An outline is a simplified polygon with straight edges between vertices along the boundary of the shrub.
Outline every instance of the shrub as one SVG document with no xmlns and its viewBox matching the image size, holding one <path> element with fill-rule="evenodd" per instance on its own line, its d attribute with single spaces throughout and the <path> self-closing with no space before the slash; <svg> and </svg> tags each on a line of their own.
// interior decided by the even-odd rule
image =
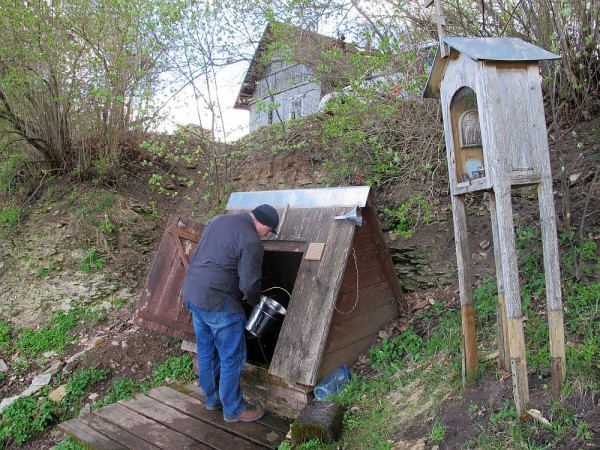
<svg viewBox="0 0 600 450">
<path fill-rule="evenodd" d="M 179 357 L 172 357 L 167 360 L 155 370 L 154 375 L 153 385 L 158 386 L 172 381 L 189 382 L 193 380 L 195 376 L 192 366 L 192 360 L 190 354 Z"/>
</svg>

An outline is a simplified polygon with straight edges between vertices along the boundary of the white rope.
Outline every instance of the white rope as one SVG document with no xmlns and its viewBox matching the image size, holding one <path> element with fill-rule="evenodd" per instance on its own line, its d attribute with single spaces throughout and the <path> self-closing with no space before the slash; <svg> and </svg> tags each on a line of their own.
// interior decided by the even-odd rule
<svg viewBox="0 0 600 450">
<path fill-rule="evenodd" d="M 273 287 L 266 289 L 263 291 L 261 292 L 263 293 L 273 289 L 280 289 L 287 293 L 287 294 L 291 299 L 291 294 L 285 289 L 282 287 L 277 286 L 273 286 Z"/>
<path fill-rule="evenodd" d="M 339 313 L 345 315 L 347 315 L 353 312 L 356 307 L 358 303 L 359 293 L 359 276 L 357 262 L 357 258 L 356 253 L 354 248 L 352 248 L 352 254 L 354 258 L 355 267 L 356 273 L 356 297 L 355 302 L 351 309 L 347 312 L 343 312 L 338 309 L 337 306 L 334 306 L 335 310 Z"/>
</svg>

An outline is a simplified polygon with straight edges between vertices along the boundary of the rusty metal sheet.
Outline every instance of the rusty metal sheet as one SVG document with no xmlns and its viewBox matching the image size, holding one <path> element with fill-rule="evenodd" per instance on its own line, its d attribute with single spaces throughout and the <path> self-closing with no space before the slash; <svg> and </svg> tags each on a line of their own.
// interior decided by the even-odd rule
<svg viewBox="0 0 600 450">
<path fill-rule="evenodd" d="M 190 314 L 179 295 L 190 259 L 199 241 L 204 226 L 198 223 L 175 214 L 169 220 L 140 298 L 134 321 L 137 325 L 181 339 L 195 341 L 193 327 Z"/>
</svg>

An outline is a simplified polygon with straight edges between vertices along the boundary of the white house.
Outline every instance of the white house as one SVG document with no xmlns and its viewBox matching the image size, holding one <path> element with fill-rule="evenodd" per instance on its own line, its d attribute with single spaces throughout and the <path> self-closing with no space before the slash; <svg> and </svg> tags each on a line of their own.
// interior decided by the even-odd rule
<svg viewBox="0 0 600 450">
<path fill-rule="evenodd" d="M 249 110 L 249 131 L 252 132 L 266 125 L 296 119 L 317 112 L 323 96 L 344 85 L 346 70 L 350 69 L 349 60 L 343 56 L 354 52 L 342 39 L 335 39 L 285 24 L 277 23 L 269 23 L 266 27 L 246 74 L 234 106 L 235 109 Z M 318 69 L 327 66 L 327 73 L 320 73 L 317 81 Z"/>
</svg>

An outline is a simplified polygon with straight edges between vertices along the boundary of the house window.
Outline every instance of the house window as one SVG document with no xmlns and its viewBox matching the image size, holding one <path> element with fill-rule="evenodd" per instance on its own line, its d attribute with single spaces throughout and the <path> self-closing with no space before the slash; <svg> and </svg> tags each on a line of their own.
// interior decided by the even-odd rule
<svg viewBox="0 0 600 450">
<path fill-rule="evenodd" d="M 291 99 L 290 110 L 290 120 L 292 120 L 297 119 L 302 117 L 302 98 L 300 97 L 296 97 Z"/>
</svg>

